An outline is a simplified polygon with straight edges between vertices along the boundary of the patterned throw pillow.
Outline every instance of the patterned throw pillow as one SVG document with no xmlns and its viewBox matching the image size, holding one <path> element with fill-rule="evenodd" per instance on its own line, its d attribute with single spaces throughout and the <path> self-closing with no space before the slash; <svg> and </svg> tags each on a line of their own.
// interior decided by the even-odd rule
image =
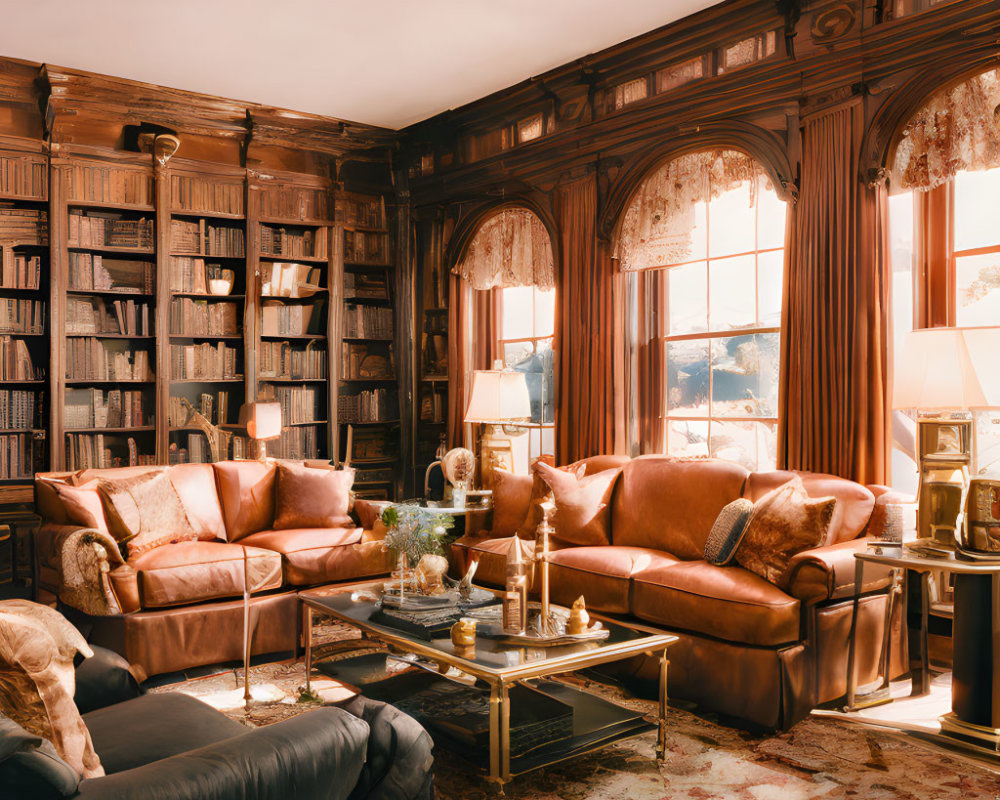
<svg viewBox="0 0 1000 800">
<path fill-rule="evenodd" d="M 118 480 L 99 479 L 98 486 L 111 534 L 121 546 L 126 545 L 129 559 L 168 543 L 197 540 L 197 535 L 190 524 L 183 506 L 167 472 L 160 471 Z"/>
<path fill-rule="evenodd" d="M 782 588 L 787 588 L 786 570 L 790 558 L 798 552 L 819 546 L 825 539 L 836 504 L 835 497 L 809 498 L 799 476 L 762 496 L 755 505 L 741 543 L 736 552 L 735 558 L 740 565 Z"/>
<path fill-rule="evenodd" d="M 718 515 L 706 542 L 704 554 L 706 562 L 718 566 L 725 566 L 732 561 L 744 535 L 754 506 L 753 502 L 745 498 L 740 498 L 724 506 Z"/>
</svg>

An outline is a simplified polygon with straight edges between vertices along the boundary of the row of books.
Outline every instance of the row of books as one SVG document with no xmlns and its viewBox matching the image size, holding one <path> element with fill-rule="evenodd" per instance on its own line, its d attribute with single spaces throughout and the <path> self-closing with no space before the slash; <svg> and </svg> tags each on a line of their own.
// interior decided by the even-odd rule
<svg viewBox="0 0 1000 800">
<path fill-rule="evenodd" d="M 238 349 L 221 342 L 215 344 L 207 343 L 184 345 L 170 345 L 171 380 L 220 380 L 235 379 L 241 377 L 238 372 Z"/>
<path fill-rule="evenodd" d="M 66 342 L 67 370 L 67 380 L 127 381 L 147 381 L 153 379 L 150 353 L 143 349 L 130 349 L 126 340 L 115 340 L 109 341 L 90 338 L 69 338 Z"/>
<path fill-rule="evenodd" d="M 171 191 L 172 205 L 179 210 L 197 210 L 231 214 L 243 214 L 244 192 L 243 183 L 225 183 L 193 176 L 173 175 L 171 179 Z"/>
<path fill-rule="evenodd" d="M 383 198 L 345 197 L 342 202 L 342 220 L 345 225 L 375 228 L 385 228 L 385 207 Z"/>
<path fill-rule="evenodd" d="M 209 294 L 209 281 L 215 279 L 223 279 L 231 282 L 235 279 L 236 271 L 228 268 L 224 268 L 221 264 L 206 263 L 204 258 L 182 257 L 173 257 L 171 262 L 170 277 L 170 291 L 176 292 Z"/>
<path fill-rule="evenodd" d="M 345 380 L 374 379 L 389 379 L 394 378 L 393 353 L 391 344 L 379 343 L 374 345 L 344 342 L 342 345 L 341 378 Z"/>
<path fill-rule="evenodd" d="M 35 368 L 27 343 L 24 340 L 0 335 L 0 379 L 7 380 L 39 380 L 44 378 L 44 370 Z"/>
<path fill-rule="evenodd" d="M 210 423 L 218 425 L 228 422 L 228 413 L 229 391 L 221 391 L 213 395 L 209 393 L 201 393 L 198 404 L 194 406 Z M 170 396 L 168 407 L 168 425 L 172 427 L 181 427 L 187 424 L 189 411 L 182 398 L 177 396 Z"/>
<path fill-rule="evenodd" d="M 42 198 L 46 196 L 48 185 L 48 171 L 46 162 L 19 156 L 2 155 L 0 159 L 0 193 L 25 197 Z"/>
<path fill-rule="evenodd" d="M 181 447 L 176 443 L 171 443 L 168 454 L 168 463 L 172 465 L 188 463 L 211 463 L 211 453 L 207 438 L 203 433 L 192 432 L 181 437 L 181 441 L 186 441 L 186 447 Z"/>
<path fill-rule="evenodd" d="M 139 293 L 153 294 L 154 289 L 154 264 L 148 261 L 105 258 L 98 254 L 71 252 L 69 256 L 69 289 L 80 291 L 101 291 L 140 294 Z"/>
<path fill-rule="evenodd" d="M 235 335 L 240 333 L 239 306 L 236 302 L 220 302 L 203 300 L 186 297 L 172 299 L 170 307 L 170 330 L 172 334 L 183 336 L 212 336 Z"/>
<path fill-rule="evenodd" d="M 262 254 L 294 258 L 327 258 L 327 237 L 325 228 L 317 229 L 276 227 L 262 224 L 260 234 L 260 250 Z"/>
<path fill-rule="evenodd" d="M 9 333 L 45 333 L 45 301 L 11 297 L 6 298 L 0 298 L 0 332 Z"/>
<path fill-rule="evenodd" d="M 113 212 L 85 211 L 70 211 L 68 218 L 68 242 L 69 246 L 90 247 L 116 247 L 142 249 L 154 247 L 154 224 L 152 218 L 127 219 Z"/>
<path fill-rule="evenodd" d="M 32 434 L 5 434 L 0 437 L 0 479 L 5 480 L 20 478 L 32 478 L 36 469 L 36 443 Z"/>
<path fill-rule="evenodd" d="M 388 261 L 388 237 L 385 233 L 375 232 L 344 230 L 344 260 L 348 262 L 385 265 Z"/>
<path fill-rule="evenodd" d="M 319 444 L 322 433 L 322 427 L 296 427 L 284 429 L 278 439 L 268 443 L 268 455 L 277 458 L 298 460 L 319 458 Z"/>
<path fill-rule="evenodd" d="M 393 399 L 394 392 L 390 393 L 385 387 L 369 390 L 365 390 L 355 394 L 341 394 L 338 399 L 338 423 L 379 422 L 393 419 L 398 416 Z"/>
<path fill-rule="evenodd" d="M 231 458 L 236 460 L 251 458 L 253 453 L 250 437 L 234 434 L 230 440 L 230 450 Z"/>
<path fill-rule="evenodd" d="M 242 228 L 224 225 L 214 225 L 203 220 L 173 219 L 171 225 L 171 247 L 174 252 L 185 253 L 194 253 L 224 257 L 243 257 L 245 253 L 245 236 Z"/>
<path fill-rule="evenodd" d="M 127 440 L 125 452 L 114 453 L 111 448 L 106 446 L 106 438 L 104 434 L 66 434 L 66 467 L 70 470 L 93 468 L 105 468 L 127 466 L 150 466 L 156 463 L 155 455 L 139 453 L 136 440 L 130 436 Z"/>
<path fill-rule="evenodd" d="M 263 341 L 260 345 L 258 356 L 258 370 L 260 378 L 291 379 L 325 379 L 327 375 L 327 353 L 325 349 L 309 347 L 303 348 L 296 348 L 286 341 Z"/>
<path fill-rule="evenodd" d="M 322 189 L 313 189 L 281 185 L 270 185 L 260 192 L 260 212 L 263 217 L 326 220 L 331 219 L 328 193 Z"/>
<path fill-rule="evenodd" d="M 145 423 L 143 392 L 136 390 L 110 390 L 106 392 L 96 389 L 67 389 L 65 394 L 64 411 L 64 424 L 67 429 L 90 428 L 111 428 L 142 427 Z"/>
<path fill-rule="evenodd" d="M 370 299 L 385 300 L 389 298 L 387 274 L 385 272 L 365 273 L 346 271 L 343 276 L 344 284 L 344 296 L 346 300 L 353 300 Z"/>
<path fill-rule="evenodd" d="M 324 413 L 316 414 L 319 401 L 325 398 L 326 392 L 313 387 L 289 387 L 279 386 L 274 388 L 275 399 L 281 406 L 281 417 L 283 424 L 288 425 L 321 421 L 326 417 Z"/>
<path fill-rule="evenodd" d="M 447 395 L 443 392 L 428 390 L 425 389 L 422 393 L 420 399 L 419 415 L 422 422 L 433 423 L 443 423 L 445 420 Z"/>
<path fill-rule="evenodd" d="M 40 256 L 29 256 L 16 252 L 9 248 L 4 248 L 2 262 L 2 271 L 0 271 L 0 288 L 37 290 L 40 286 L 42 260 Z"/>
<path fill-rule="evenodd" d="M 0 207 L 0 240 L 6 244 L 23 245 L 47 245 L 49 240 L 48 215 L 45 210 L 27 209 L 7 207 Z"/>
<path fill-rule="evenodd" d="M 347 304 L 344 309 L 344 336 L 348 338 L 355 338 L 390 339 L 393 334 L 393 311 L 389 308 L 365 305 L 355 305 Z"/>
<path fill-rule="evenodd" d="M 151 336 L 153 330 L 151 309 L 149 304 L 130 299 L 108 301 L 102 298 L 90 298 L 68 297 L 66 303 L 66 333 L 71 334 L 116 334 L 134 336 Z"/>
<path fill-rule="evenodd" d="M 75 200 L 116 204 L 153 206 L 154 188 L 152 175 L 149 171 L 90 165 L 76 164 L 65 170 L 67 191 L 71 201 Z"/>
<path fill-rule="evenodd" d="M 15 390 L 5 390 L 0 390 L 0 429 L 43 427 L 44 416 L 41 400 L 41 394 L 35 391 Z"/>
<path fill-rule="evenodd" d="M 297 298 L 310 297 L 324 288 L 322 282 L 322 271 L 319 267 L 291 262 L 274 262 L 260 264 L 261 286 L 261 296 L 266 297 L 278 297 Z"/>
<path fill-rule="evenodd" d="M 265 336 L 325 335 L 324 322 L 324 298 L 320 297 L 309 303 L 285 303 L 278 301 L 266 301 L 262 303 L 261 314 L 261 333 Z"/>
</svg>

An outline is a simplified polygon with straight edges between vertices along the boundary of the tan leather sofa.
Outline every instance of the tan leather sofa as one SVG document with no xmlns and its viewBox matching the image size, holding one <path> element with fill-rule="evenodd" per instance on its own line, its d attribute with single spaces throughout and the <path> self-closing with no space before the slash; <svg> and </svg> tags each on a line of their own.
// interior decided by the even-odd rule
<svg viewBox="0 0 1000 800">
<path fill-rule="evenodd" d="M 611 497 L 610 545 L 564 547 L 550 555 L 551 600 L 567 606 L 582 594 L 589 609 L 677 633 L 681 639 L 670 648 L 669 694 L 696 702 L 699 706 L 770 728 L 787 728 L 819 704 L 833 700 L 845 693 L 847 645 L 854 585 L 854 553 L 866 547 L 865 536 L 877 504 L 875 493 L 862 485 L 829 475 L 799 473 L 810 497 L 836 496 L 837 503 L 824 545 L 798 554 L 790 560 L 788 592 L 739 566 L 714 567 L 703 560 L 705 541 L 721 508 L 741 496 L 754 500 L 794 476 L 789 472 L 751 473 L 735 463 L 709 459 L 682 460 L 661 456 L 624 457 L 600 456 L 582 461 L 586 474 L 621 466 Z M 875 678 L 885 614 L 887 573 L 868 568 L 857 634 L 861 683 Z M 509 538 L 492 538 L 489 530 L 471 531 L 453 545 L 454 570 L 462 573 L 473 558 L 478 559 L 476 582 L 502 586 Z M 649 678 L 655 677 L 655 660 L 645 658 L 624 667 Z"/>
<path fill-rule="evenodd" d="M 274 530 L 275 462 L 229 461 L 209 464 L 81 470 L 75 473 L 38 473 L 35 483 L 36 508 L 43 521 L 35 540 L 39 586 L 57 594 L 63 606 L 86 631 L 91 642 L 114 649 L 151 675 L 243 658 L 243 586 L 252 591 L 253 654 L 291 652 L 298 648 L 299 616 L 296 589 L 388 573 L 389 562 L 378 535 L 370 531 L 373 521 L 370 509 L 362 508 L 368 527 Z M 125 559 L 111 536 L 72 524 L 64 504 L 51 484 L 53 480 L 79 485 L 96 478 L 121 479 L 165 468 L 198 540 L 167 544 Z"/>
</svg>

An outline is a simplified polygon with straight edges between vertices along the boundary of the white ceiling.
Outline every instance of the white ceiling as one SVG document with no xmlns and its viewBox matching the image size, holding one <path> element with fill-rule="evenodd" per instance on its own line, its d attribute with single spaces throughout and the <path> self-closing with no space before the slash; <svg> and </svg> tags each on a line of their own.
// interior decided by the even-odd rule
<svg viewBox="0 0 1000 800">
<path fill-rule="evenodd" d="M 48 63 L 241 100 L 397 128 L 430 117 L 708 7 L 722 0 L 0 0 L 0 55 Z"/>
</svg>

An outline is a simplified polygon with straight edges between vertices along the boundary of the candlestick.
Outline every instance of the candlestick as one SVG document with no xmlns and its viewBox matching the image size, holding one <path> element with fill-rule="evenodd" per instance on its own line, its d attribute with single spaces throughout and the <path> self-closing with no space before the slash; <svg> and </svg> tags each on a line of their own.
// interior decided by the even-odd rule
<svg viewBox="0 0 1000 800">
<path fill-rule="evenodd" d="M 549 573 L 548 569 L 549 543 L 549 535 L 552 530 L 549 520 L 555 509 L 555 503 L 551 500 L 546 500 L 540 504 L 542 511 L 543 519 L 536 532 L 536 540 L 535 557 L 540 567 L 540 615 L 538 627 L 539 634 L 543 636 L 550 636 L 549 621 Z"/>
</svg>

